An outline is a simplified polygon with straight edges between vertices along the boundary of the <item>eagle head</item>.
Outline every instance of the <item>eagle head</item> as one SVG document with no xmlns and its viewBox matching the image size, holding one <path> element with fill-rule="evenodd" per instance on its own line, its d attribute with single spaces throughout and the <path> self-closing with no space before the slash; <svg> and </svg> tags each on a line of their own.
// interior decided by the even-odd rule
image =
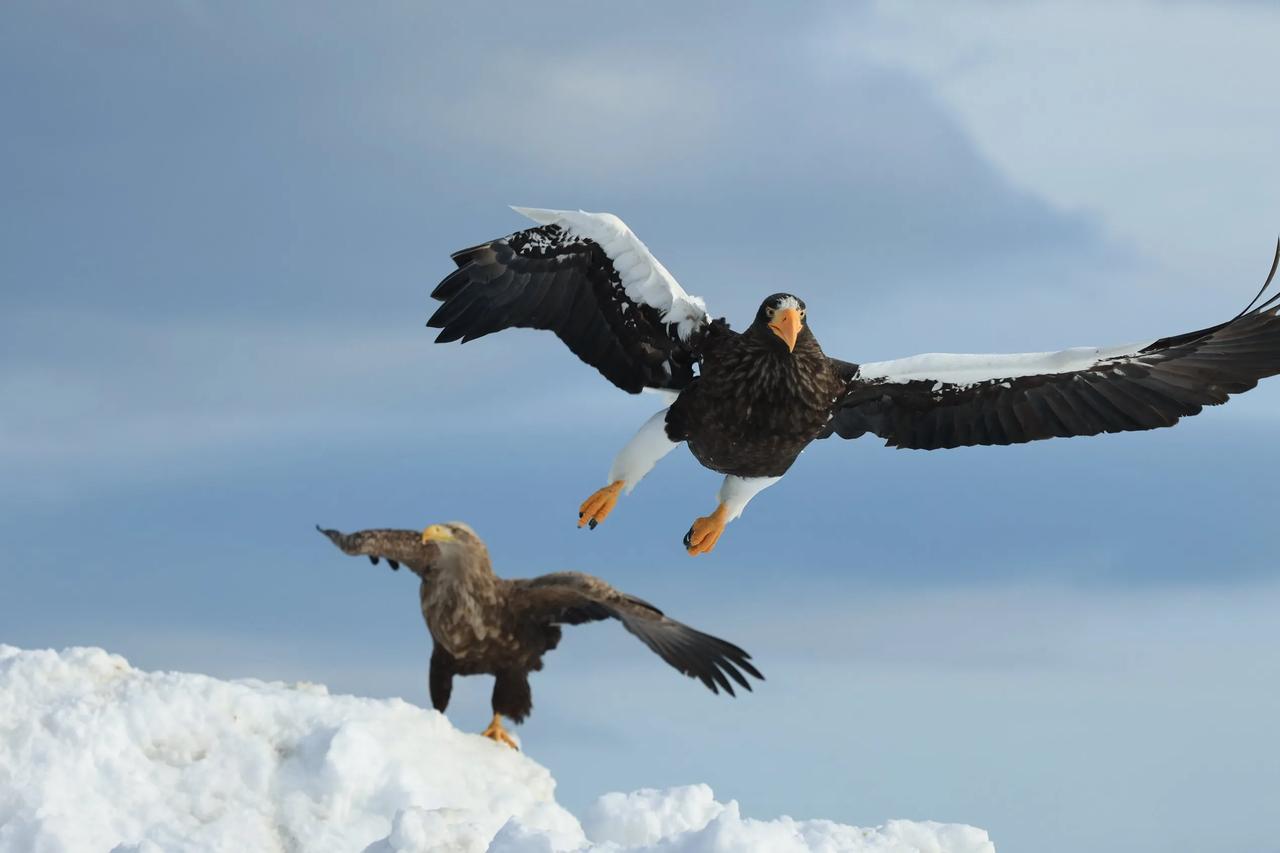
<svg viewBox="0 0 1280 853">
<path fill-rule="evenodd" d="M 796 342 L 806 325 L 806 307 L 804 301 L 795 296 L 787 293 L 777 293 L 766 298 L 761 304 L 752 326 L 768 330 L 786 347 L 788 352 L 794 351 Z"/>
</svg>

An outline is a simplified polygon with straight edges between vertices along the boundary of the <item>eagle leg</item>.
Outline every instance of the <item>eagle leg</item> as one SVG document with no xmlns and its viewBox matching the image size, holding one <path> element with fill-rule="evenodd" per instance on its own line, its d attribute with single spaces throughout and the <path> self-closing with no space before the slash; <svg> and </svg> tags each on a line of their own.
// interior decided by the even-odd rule
<svg viewBox="0 0 1280 853">
<path fill-rule="evenodd" d="M 696 519 L 684 538 L 683 542 L 690 556 L 711 552 L 724 531 L 727 524 L 730 519 L 729 510 L 725 503 L 720 503 L 715 511 L 711 515 Z"/>
<path fill-rule="evenodd" d="M 611 513 L 621 492 L 625 489 L 629 493 L 654 466 L 678 444 L 667 433 L 666 417 L 669 409 L 664 409 L 652 415 L 615 458 L 608 477 L 609 485 L 597 491 L 580 505 L 578 527 L 587 526 L 593 529 Z"/>
<path fill-rule="evenodd" d="M 615 507 L 624 484 L 624 480 L 617 480 L 606 486 L 596 491 L 581 504 L 578 515 L 578 528 L 588 524 L 591 530 L 605 520 Z"/>
<path fill-rule="evenodd" d="M 718 495 L 718 507 L 712 515 L 697 519 L 684 537 L 684 545 L 691 556 L 710 552 L 715 546 L 728 523 L 739 517 L 750 500 L 761 491 L 778 482 L 782 477 L 742 477 L 734 475 L 726 475 Z"/>
<path fill-rule="evenodd" d="M 506 745 L 511 748 L 519 751 L 519 747 L 517 743 L 503 727 L 500 714 L 495 713 L 489 726 L 482 732 L 482 736 Z"/>
</svg>

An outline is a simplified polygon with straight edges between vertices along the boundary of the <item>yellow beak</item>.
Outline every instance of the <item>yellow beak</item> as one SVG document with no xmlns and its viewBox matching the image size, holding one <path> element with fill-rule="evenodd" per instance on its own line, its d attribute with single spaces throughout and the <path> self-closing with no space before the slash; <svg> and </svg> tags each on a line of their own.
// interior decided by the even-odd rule
<svg viewBox="0 0 1280 853">
<path fill-rule="evenodd" d="M 793 351 L 803 323 L 799 309 L 787 308 L 776 313 L 773 320 L 769 325 L 770 329 L 787 344 L 789 351 Z"/>
<path fill-rule="evenodd" d="M 422 533 L 421 540 L 424 545 L 434 541 L 447 541 L 454 538 L 452 534 L 446 526 L 438 524 L 433 524 L 424 529 Z"/>
</svg>

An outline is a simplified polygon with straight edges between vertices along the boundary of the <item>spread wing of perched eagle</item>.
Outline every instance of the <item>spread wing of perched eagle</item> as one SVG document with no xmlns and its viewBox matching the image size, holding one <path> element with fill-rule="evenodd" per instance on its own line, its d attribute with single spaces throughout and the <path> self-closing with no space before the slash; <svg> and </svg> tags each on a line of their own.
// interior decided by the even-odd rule
<svg viewBox="0 0 1280 853">
<path fill-rule="evenodd" d="M 621 220 L 611 214 L 515 208 L 539 225 L 456 253 L 457 268 L 431 294 L 443 303 L 427 323 L 441 330 L 437 342 L 468 341 L 512 326 L 553 330 L 579 357 L 624 391 L 661 390 L 677 394 L 671 406 L 653 416 L 617 456 L 604 486 L 579 506 L 579 526 L 597 527 L 662 457 L 684 442 L 702 465 L 725 475 L 714 512 L 693 522 L 683 541 L 690 555 L 708 552 L 753 496 L 779 479 L 811 441 L 833 435 L 851 439 L 872 432 L 894 447 L 924 449 L 1013 444 L 1043 439 L 1165 427 L 1254 387 L 1260 379 L 1280 373 L 1280 293 L 1265 299 L 1280 260 L 1280 243 L 1265 283 L 1247 307 L 1230 320 L 1197 331 L 1124 346 L 1003 355 L 930 354 L 860 365 L 826 356 L 810 329 L 806 303 L 788 292 L 767 296 L 746 330 L 734 333 L 724 319 L 712 320 L 702 300 L 689 295 Z"/>
<path fill-rule="evenodd" d="M 533 709 L 528 672 L 541 670 L 543 656 L 558 646 L 562 626 L 614 619 L 677 671 L 700 681 L 714 693 L 735 695 L 734 684 L 751 691 L 747 676 L 764 679 L 743 649 L 671 619 L 649 602 L 622 592 L 597 577 L 575 572 L 560 572 L 527 579 L 503 579 L 495 576 L 485 544 L 467 524 L 454 522 L 428 526 L 424 531 L 371 529 L 348 534 L 316 527 L 345 554 L 367 556 L 374 565 L 384 559 L 393 570 L 404 565 L 420 577 L 420 604 L 434 645 L 429 669 L 429 690 L 434 708 L 444 713 L 450 700 L 453 676 L 484 674 L 496 676 L 492 698 L 493 720 L 483 735 L 516 748 L 516 743 L 502 726 L 502 716 L 521 723 Z"/>
</svg>

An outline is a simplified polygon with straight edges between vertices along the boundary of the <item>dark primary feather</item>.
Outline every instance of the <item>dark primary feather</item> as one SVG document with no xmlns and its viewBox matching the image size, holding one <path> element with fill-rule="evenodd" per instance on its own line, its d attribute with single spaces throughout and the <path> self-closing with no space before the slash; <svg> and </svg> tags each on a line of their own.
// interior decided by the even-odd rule
<svg viewBox="0 0 1280 853">
<path fill-rule="evenodd" d="M 560 572 L 526 580 L 511 580 L 511 606 L 525 618 L 553 623 L 573 624 L 614 618 L 671 666 L 686 675 L 698 679 L 713 692 L 723 689 L 730 695 L 735 695 L 730 679 L 749 691 L 751 687 L 743 672 L 762 680 L 763 676 L 750 662 L 750 655 L 736 645 L 699 631 L 665 616 L 662 611 L 642 599 L 622 593 L 598 578 L 574 572 Z"/>
<path fill-rule="evenodd" d="M 420 534 L 413 531 L 392 529 L 370 529 L 347 534 L 331 529 L 323 529 L 319 525 L 315 527 L 343 552 L 353 556 L 365 556 L 375 565 L 383 558 L 394 571 L 402 564 L 417 574 L 424 575 L 429 572 L 432 562 L 439 552 L 436 545 L 422 542 Z"/>
<path fill-rule="evenodd" d="M 1256 386 L 1260 379 L 1280 373 L 1280 294 L 1254 307 L 1273 279 L 1280 259 L 1280 243 L 1271 270 L 1258 296 L 1234 319 L 1202 330 L 1160 339 L 1132 355 L 1103 361 L 1083 370 L 990 380 L 962 385 L 923 379 L 904 382 L 861 380 L 854 364 L 835 362 L 848 385 L 822 438 L 834 433 L 848 439 L 870 432 L 884 438 L 887 445 L 905 448 L 934 449 L 973 445 L 1007 445 L 1054 437 L 1082 436 L 1165 427 Z"/>
<path fill-rule="evenodd" d="M 552 330 L 577 356 L 623 390 L 636 394 L 646 387 L 679 390 L 692 381 L 697 341 L 683 342 L 655 308 L 635 302 L 626 295 L 616 268 L 599 245 L 592 240 L 571 236 L 554 224 L 529 229 L 457 252 L 452 256 L 458 268 L 437 286 L 431 296 L 443 302 L 426 324 L 441 331 L 436 342 L 468 341 L 511 327 Z"/>
</svg>

